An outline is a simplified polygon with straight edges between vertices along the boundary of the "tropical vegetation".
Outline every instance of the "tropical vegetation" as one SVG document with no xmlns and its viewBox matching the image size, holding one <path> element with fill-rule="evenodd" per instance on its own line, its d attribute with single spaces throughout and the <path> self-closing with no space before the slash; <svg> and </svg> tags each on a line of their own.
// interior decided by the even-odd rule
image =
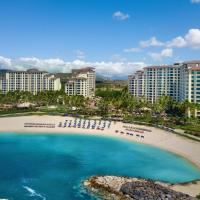
<svg viewBox="0 0 200 200">
<path fill-rule="evenodd" d="M 187 114 L 190 109 L 191 117 L 196 109 L 200 109 L 200 105 L 186 101 L 182 102 L 178 102 L 171 97 L 167 96 L 162 96 L 154 103 L 150 103 L 144 98 L 137 98 L 133 96 L 128 92 L 128 88 L 124 87 L 122 90 L 102 89 L 97 89 L 95 98 L 91 99 L 80 96 L 69 96 L 65 94 L 63 90 L 59 91 L 50 91 L 40 92 L 35 95 L 29 92 L 17 91 L 4 94 L 0 93 L 0 113 L 1 115 L 17 113 L 32 113 L 30 112 L 49 114 L 78 114 L 84 116 L 100 116 L 106 118 L 110 118 L 127 122 L 142 122 L 166 126 L 174 128 L 179 128 L 183 129 L 188 133 L 199 136 L 200 134 L 200 120 L 192 117 L 188 118 Z M 20 106 L 17 105 L 29 102 L 30 106 Z M 4 105 L 12 105 L 11 109 Z"/>
</svg>

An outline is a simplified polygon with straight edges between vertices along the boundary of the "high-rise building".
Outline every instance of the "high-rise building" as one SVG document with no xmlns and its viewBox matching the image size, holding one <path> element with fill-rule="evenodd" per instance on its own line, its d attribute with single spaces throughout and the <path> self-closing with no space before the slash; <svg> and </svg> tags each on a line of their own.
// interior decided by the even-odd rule
<svg viewBox="0 0 200 200">
<path fill-rule="evenodd" d="M 152 102 L 152 103 L 156 101 L 156 99 L 163 95 L 174 97 L 177 101 L 179 97 L 178 95 L 179 87 L 179 75 L 180 69 L 178 64 L 175 65 L 169 66 L 153 66 L 144 68 L 144 89 L 145 87 L 144 92 L 145 90 L 144 96 L 147 97 L 147 100 Z"/>
<path fill-rule="evenodd" d="M 173 97 L 175 100 L 180 101 L 188 100 L 189 102 L 200 103 L 200 61 L 189 61 L 182 63 L 177 63 L 173 65 L 155 66 L 146 67 L 142 70 L 138 71 L 133 75 L 128 77 L 129 84 L 129 90 L 131 94 L 137 97 L 143 97 L 152 103 L 156 101 L 160 96 L 164 95 Z M 195 110 L 195 116 L 200 116 L 200 112 Z"/>
<path fill-rule="evenodd" d="M 190 102 L 196 103 L 200 103 L 200 61 L 190 61 L 188 62 L 184 62 L 182 68 L 181 66 L 180 75 L 180 86 L 179 97 L 180 101 L 187 100 Z M 200 111 L 195 110 L 194 116 L 200 116 Z M 191 111 L 187 114 L 190 116 L 191 115 Z"/>
<path fill-rule="evenodd" d="M 45 91 L 56 91 L 61 89 L 61 86 L 60 79 L 56 77 L 52 74 L 48 74 L 48 73 L 44 71 L 40 71 L 36 69 L 30 69 L 26 71 L 2 70 L 0 72 L 0 90 L 5 94 L 10 91 L 27 91 L 32 93 L 35 94 L 38 92 Z"/>
<path fill-rule="evenodd" d="M 137 97 L 143 97 L 145 93 L 145 92 L 144 88 L 145 90 L 144 84 L 145 86 L 144 79 L 145 81 L 144 76 L 144 71 L 140 70 L 141 71 L 137 71 L 135 74 L 128 77 L 129 81 L 129 85 L 128 85 L 130 93 Z"/>
<path fill-rule="evenodd" d="M 96 77 L 94 68 L 88 67 L 87 68 L 77 69 L 73 69 L 71 75 L 71 76 L 68 80 L 65 85 L 65 90 L 66 94 L 71 95 L 81 95 L 85 97 L 91 97 L 95 95 L 95 83 Z"/>
<path fill-rule="evenodd" d="M 130 93 L 137 97 L 145 97 L 148 101 L 152 102 L 152 103 L 156 101 L 156 99 L 163 95 L 173 96 L 177 101 L 179 97 L 178 93 L 179 91 L 179 83 L 180 69 L 180 65 L 178 64 L 174 64 L 176 65 L 168 66 L 154 66 L 146 67 L 142 70 L 136 72 L 133 76 L 129 76 L 129 89 Z"/>
</svg>

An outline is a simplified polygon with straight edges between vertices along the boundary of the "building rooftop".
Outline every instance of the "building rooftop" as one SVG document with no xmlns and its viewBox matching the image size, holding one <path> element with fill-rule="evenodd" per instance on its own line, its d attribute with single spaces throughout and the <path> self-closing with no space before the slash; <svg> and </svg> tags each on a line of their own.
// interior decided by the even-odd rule
<svg viewBox="0 0 200 200">
<path fill-rule="evenodd" d="M 189 68 L 190 70 L 195 71 L 200 71 L 200 66 L 198 67 L 193 67 Z"/>
<path fill-rule="evenodd" d="M 41 71 L 37 69 L 33 68 L 31 69 L 29 69 L 25 72 L 30 73 L 48 73 L 45 71 Z"/>
<path fill-rule="evenodd" d="M 143 68 L 146 69 L 157 69 L 162 68 L 160 69 L 165 68 L 175 68 L 178 66 L 176 65 L 159 65 L 157 66 L 148 66 Z"/>
<path fill-rule="evenodd" d="M 128 79 L 134 79 L 135 77 L 135 75 L 130 75 L 129 74 Z"/>
<path fill-rule="evenodd" d="M 143 70 L 139 70 L 134 73 L 138 74 L 143 74 L 145 72 Z"/>
<path fill-rule="evenodd" d="M 88 72 L 95 72 L 95 68 L 93 67 L 85 67 L 87 68 L 76 69 L 72 69 L 72 74 L 75 75 L 73 74 L 78 74 Z"/>
<path fill-rule="evenodd" d="M 200 60 L 194 60 L 190 61 L 186 61 L 182 63 L 184 64 L 200 64 Z"/>
<path fill-rule="evenodd" d="M 66 83 L 79 80 L 88 80 L 86 78 L 82 77 L 74 77 L 72 78 L 66 81 L 68 82 Z"/>
<path fill-rule="evenodd" d="M 29 69 L 25 71 L 26 70 L 14 70 L 6 69 L 2 69 L 1 71 L 0 69 L 0 74 L 3 73 L 8 73 L 6 72 L 15 73 L 48 73 L 45 71 L 41 71 L 37 69 Z"/>
<path fill-rule="evenodd" d="M 200 71 L 200 60 L 192 60 L 194 61 L 189 61 L 182 63 L 186 65 L 189 70 L 198 71 Z"/>
</svg>

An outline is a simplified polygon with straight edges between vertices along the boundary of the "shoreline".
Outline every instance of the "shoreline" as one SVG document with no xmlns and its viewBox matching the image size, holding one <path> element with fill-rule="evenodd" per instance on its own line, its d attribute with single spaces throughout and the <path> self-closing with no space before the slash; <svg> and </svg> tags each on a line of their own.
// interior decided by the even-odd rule
<svg viewBox="0 0 200 200">
<path fill-rule="evenodd" d="M 0 134 L 20 134 L 48 134 L 52 135 L 61 134 L 67 134 L 71 135 L 75 134 L 80 135 L 86 135 L 102 137 L 106 137 L 133 142 L 136 143 L 147 145 L 163 150 L 167 151 L 174 154 L 179 157 L 184 159 L 192 164 L 200 170 L 200 142 L 195 141 L 173 133 L 153 127 L 144 126 L 144 125 L 131 124 L 119 122 L 111 122 L 110 129 L 108 125 L 102 130 L 82 128 L 73 128 L 75 127 L 68 128 L 67 126 L 63 128 L 63 123 L 61 127 L 58 126 L 60 122 L 65 122 L 65 120 L 72 121 L 76 118 L 71 117 L 55 116 L 24 116 L 22 117 L 8 117 L 0 118 Z M 199 189 L 200 185 L 200 180 L 193 180 L 186 184 L 192 187 L 189 188 L 193 194 L 196 194 L 196 188 L 195 190 L 193 182 L 196 181 L 196 185 Z M 188 188 L 181 185 L 175 185 L 173 189 L 178 191 L 188 193 Z M 38 125 L 38 127 L 24 127 L 29 124 Z M 131 128 L 137 132 L 125 130 Z M 129 135 L 125 134 L 129 131 Z M 140 131 L 145 130 L 147 131 Z M 123 134 L 120 133 L 123 132 Z"/>
<path fill-rule="evenodd" d="M 156 147 L 173 153 L 177 155 L 182 157 L 193 164 L 200 169 L 200 157 L 199 159 L 200 151 L 200 142 L 194 141 L 179 135 L 174 134 L 170 132 L 153 127 L 145 126 L 146 125 L 131 124 L 119 122 L 112 122 L 110 128 L 104 128 L 104 130 L 88 129 L 70 127 L 72 128 L 67 127 L 63 128 L 58 126 L 59 122 L 63 122 L 66 120 L 72 120 L 76 119 L 72 117 L 54 116 L 24 116 L 22 117 L 8 117 L 0 118 L 0 135 L 2 132 L 9 133 L 25 133 L 39 134 L 37 133 L 46 134 L 84 134 L 111 137 L 124 139 L 126 140 L 144 144 Z M 24 123 L 32 123 L 54 124 L 56 128 L 38 127 L 24 127 Z M 137 133 L 136 132 L 134 136 L 134 131 L 126 130 L 125 126 L 126 127 L 134 127 L 134 129 L 146 129 L 149 131 L 143 131 L 143 133 Z M 126 136 L 126 132 L 133 133 L 133 136 L 127 135 Z M 136 135 L 142 136 L 137 138 Z M 118 133 L 115 132 L 117 129 Z M 140 138 L 143 136 L 145 138 Z M 123 132 L 124 134 L 119 133 Z"/>
<path fill-rule="evenodd" d="M 171 200 L 172 199 L 188 199 L 193 200 L 199 193 L 198 187 L 200 183 L 200 181 L 190 183 L 178 184 L 171 184 L 158 181 L 154 181 L 145 179 L 131 177 L 111 176 L 93 176 L 86 179 L 83 183 L 84 187 L 88 189 L 91 193 L 96 194 L 100 196 L 105 199 L 111 200 L 111 199 L 122 200 L 140 199 L 144 199 L 147 195 L 151 199 L 168 199 L 169 196 Z"/>
</svg>

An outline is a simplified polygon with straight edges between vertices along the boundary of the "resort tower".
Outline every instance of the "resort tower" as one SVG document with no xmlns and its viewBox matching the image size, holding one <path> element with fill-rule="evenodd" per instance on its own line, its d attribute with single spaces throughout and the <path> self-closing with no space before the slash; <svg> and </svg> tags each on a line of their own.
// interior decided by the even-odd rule
<svg viewBox="0 0 200 200">
<path fill-rule="evenodd" d="M 95 83 L 96 77 L 94 68 L 90 67 L 86 67 L 88 68 L 77 69 L 73 69 L 70 77 L 67 81 L 65 85 L 65 91 L 67 95 L 81 95 L 85 97 L 93 97 L 95 94 Z"/>
<path fill-rule="evenodd" d="M 48 73 L 44 71 L 40 71 L 36 69 L 30 69 L 26 71 L 2 70 L 0 72 L 0 90 L 5 94 L 10 91 L 27 91 L 32 93 L 35 94 L 38 92 L 45 91 L 56 91 L 61 89 L 61 86 L 60 79 L 54 76 L 56 75 L 52 74 L 48 74 Z"/>
<path fill-rule="evenodd" d="M 173 65 L 151 66 L 143 68 L 143 70 L 138 71 L 133 75 L 129 76 L 128 79 L 129 92 L 133 95 L 137 97 L 144 97 L 149 101 L 153 103 L 160 97 L 163 95 L 174 97 L 173 98 L 178 101 L 183 101 L 187 100 L 194 103 L 200 103 L 200 61 L 187 61 L 189 62 L 177 63 Z M 200 116 L 200 111 L 195 110 L 194 115 L 195 117 Z M 191 116 L 191 114 L 189 111 L 188 115 Z"/>
</svg>

